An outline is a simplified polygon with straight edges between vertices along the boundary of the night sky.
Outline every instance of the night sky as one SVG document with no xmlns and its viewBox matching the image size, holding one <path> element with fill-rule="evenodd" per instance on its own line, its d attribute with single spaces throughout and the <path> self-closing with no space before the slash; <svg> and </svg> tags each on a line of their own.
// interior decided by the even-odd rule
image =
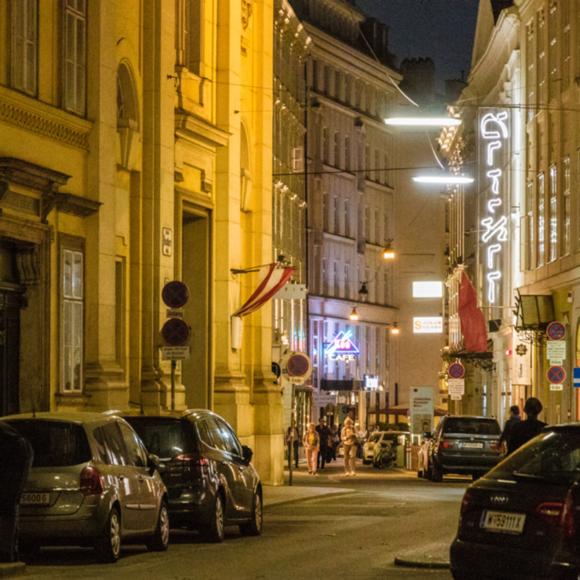
<svg viewBox="0 0 580 580">
<path fill-rule="evenodd" d="M 396 55 L 398 65 L 404 57 L 431 57 L 435 63 L 438 79 L 460 78 L 461 71 L 469 72 L 478 0 L 356 0 L 354 4 L 365 13 L 382 21 L 389 26 L 390 51 Z"/>
</svg>

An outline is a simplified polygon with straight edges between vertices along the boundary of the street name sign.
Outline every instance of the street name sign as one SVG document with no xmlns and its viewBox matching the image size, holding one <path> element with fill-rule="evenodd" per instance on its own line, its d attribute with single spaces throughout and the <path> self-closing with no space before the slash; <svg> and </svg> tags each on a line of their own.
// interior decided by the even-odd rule
<svg viewBox="0 0 580 580">
<path fill-rule="evenodd" d="M 574 367 L 573 370 L 573 386 L 577 388 L 580 388 L 580 367 Z"/>
</svg>

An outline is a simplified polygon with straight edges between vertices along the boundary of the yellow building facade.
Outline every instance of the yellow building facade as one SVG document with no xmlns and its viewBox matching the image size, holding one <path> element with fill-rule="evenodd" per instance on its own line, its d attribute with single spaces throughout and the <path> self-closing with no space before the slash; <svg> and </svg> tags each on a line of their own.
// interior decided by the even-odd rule
<svg viewBox="0 0 580 580">
<path fill-rule="evenodd" d="M 0 410 L 1 414 L 34 409 L 110 409 L 164 413 L 170 406 L 169 362 L 161 359 L 159 330 L 167 316 L 160 292 L 166 282 L 177 278 L 188 283 L 191 297 L 182 314 L 192 328 L 191 357 L 177 366 L 176 408 L 211 407 L 232 422 L 243 442 L 255 448 L 254 462 L 265 482 L 281 483 L 283 474 L 282 400 L 270 374 L 272 313 L 269 304 L 245 319 L 241 344 L 232 344 L 231 316 L 259 283 L 262 272 L 232 273 L 272 261 L 272 116 L 273 10 L 271 1 L 229 0 L 129 0 L 104 3 L 96 0 L 49 0 L 25 2 L 0 0 L 0 329 L 5 337 L 1 347 Z"/>
</svg>

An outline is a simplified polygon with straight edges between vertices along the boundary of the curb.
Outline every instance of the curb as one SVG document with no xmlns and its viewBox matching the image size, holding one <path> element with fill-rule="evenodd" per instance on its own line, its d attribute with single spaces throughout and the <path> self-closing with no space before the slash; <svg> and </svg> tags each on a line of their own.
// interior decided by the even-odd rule
<svg viewBox="0 0 580 580">
<path fill-rule="evenodd" d="M 308 496 L 297 497 L 285 499 L 281 499 L 270 503 L 264 503 L 264 508 L 268 508 L 277 506 L 282 505 L 290 504 L 302 501 L 308 501 L 315 500 L 323 498 L 334 497 L 344 495 L 348 495 L 355 492 L 354 491 L 342 491 L 330 492 L 325 494 Z"/>
<path fill-rule="evenodd" d="M 0 577 L 4 577 L 17 576 L 24 574 L 26 566 L 24 562 L 16 562 L 12 563 L 0 563 Z"/>
<path fill-rule="evenodd" d="M 394 562 L 396 566 L 412 568 L 427 569 L 437 570 L 450 568 L 450 562 L 445 560 L 429 559 L 429 557 L 425 557 L 422 559 L 414 559 L 411 557 L 407 558 L 403 557 L 395 557 Z"/>
</svg>

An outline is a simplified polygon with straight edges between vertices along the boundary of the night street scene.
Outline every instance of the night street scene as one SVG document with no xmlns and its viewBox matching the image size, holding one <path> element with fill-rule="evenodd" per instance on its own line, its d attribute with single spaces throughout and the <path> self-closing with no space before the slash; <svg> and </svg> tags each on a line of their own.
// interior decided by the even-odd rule
<svg viewBox="0 0 580 580">
<path fill-rule="evenodd" d="M 0 577 L 79 579 L 202 580 L 580 580 L 580 0 L 0 0 Z"/>
</svg>

